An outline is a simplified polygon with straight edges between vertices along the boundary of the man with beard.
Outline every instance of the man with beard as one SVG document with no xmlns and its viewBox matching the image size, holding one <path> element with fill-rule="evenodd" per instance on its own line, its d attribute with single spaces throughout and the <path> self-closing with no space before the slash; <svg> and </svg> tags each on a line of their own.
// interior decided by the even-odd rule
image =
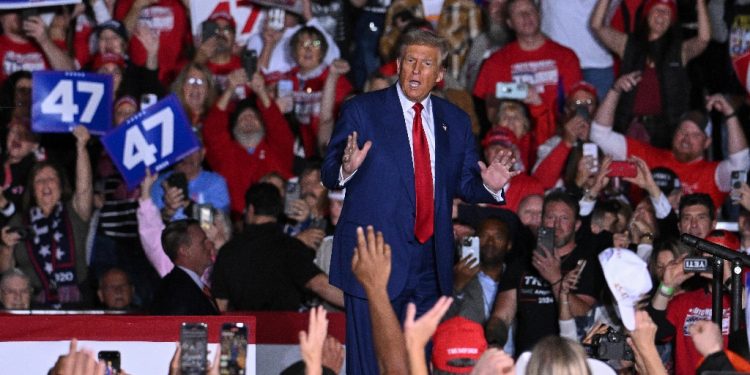
<svg viewBox="0 0 750 375">
<path fill-rule="evenodd" d="M 203 24 L 211 23 L 215 24 L 216 35 L 201 41 L 193 61 L 205 64 L 206 66 L 213 74 L 222 91 L 227 89 L 228 85 L 228 75 L 234 71 L 243 69 L 241 58 L 235 54 L 232 53 L 235 42 L 236 32 L 236 23 L 231 14 L 224 11 L 217 11 L 210 16 Z M 244 99 L 248 95 L 244 85 L 236 88 L 237 96 L 238 99 Z"/>
<path fill-rule="evenodd" d="M 505 257 L 512 248 L 512 244 L 507 223 L 498 217 L 489 217 L 480 224 L 476 235 L 479 239 L 480 252 L 478 265 L 475 258 L 469 257 L 460 260 L 454 267 L 454 287 L 453 291 L 454 301 L 444 318 L 446 320 L 456 316 L 460 316 L 484 325 L 490 315 L 498 288 L 499 281 L 505 270 Z"/>
<path fill-rule="evenodd" d="M 483 12 L 483 22 L 485 26 L 485 30 L 475 38 L 472 41 L 470 48 L 460 72 L 459 77 L 466 90 L 471 91 L 475 85 L 478 74 L 483 62 L 487 57 L 507 44 L 510 40 L 511 35 L 507 27 L 506 21 L 507 17 L 505 10 L 505 5 L 507 0 L 487 0 Z"/>
<path fill-rule="evenodd" d="M 602 250 L 612 245 L 612 235 L 608 231 L 593 236 L 588 225 L 583 225 L 579 216 L 579 205 L 575 197 L 563 192 L 553 192 L 544 199 L 542 222 L 543 226 L 554 228 L 554 249 L 535 250 L 531 259 L 519 259 L 509 266 L 498 287 L 498 293 L 492 313 L 487 324 L 487 330 L 505 329 L 516 319 L 515 349 L 517 353 L 530 350 L 539 339 L 551 334 L 559 334 L 557 303 L 562 281 L 566 274 L 575 269 L 578 261 L 582 259 L 587 261 L 574 293 L 570 294 L 569 303 L 574 316 L 583 316 L 596 301 L 604 284 L 604 278 L 596 255 Z M 582 237 L 587 239 L 578 245 L 575 240 L 578 229 L 585 231 Z"/>
<path fill-rule="evenodd" d="M 682 189 L 684 194 L 705 193 L 710 195 L 715 207 L 720 207 L 731 189 L 730 182 L 731 171 L 750 169 L 750 155 L 745 135 L 733 107 L 729 104 L 722 94 L 715 94 L 706 98 L 705 110 L 716 110 L 722 114 L 726 124 L 728 157 L 722 161 L 708 161 L 703 158 L 703 153 L 711 144 L 709 123 L 706 114 L 698 111 L 689 111 L 683 115 L 673 136 L 671 150 L 659 149 L 648 144 L 635 140 L 613 131 L 613 126 L 616 107 L 622 93 L 635 89 L 640 81 L 640 71 L 621 76 L 607 93 L 596 114 L 591 127 L 590 138 L 607 154 L 611 154 L 614 160 L 624 160 L 631 156 L 636 156 L 644 160 L 650 169 L 665 167 L 674 172 L 680 180 Z"/>
</svg>

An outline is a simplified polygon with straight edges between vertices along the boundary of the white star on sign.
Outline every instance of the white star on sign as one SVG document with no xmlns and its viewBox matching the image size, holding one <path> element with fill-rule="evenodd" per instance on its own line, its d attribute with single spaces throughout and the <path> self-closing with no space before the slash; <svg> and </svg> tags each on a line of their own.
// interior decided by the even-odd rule
<svg viewBox="0 0 750 375">
<path fill-rule="evenodd" d="M 56 253 L 56 257 L 59 262 L 65 254 L 63 250 L 58 249 Z"/>
<path fill-rule="evenodd" d="M 53 270 L 53 267 L 51 263 L 45 262 L 45 270 L 48 274 L 52 274 Z"/>
<path fill-rule="evenodd" d="M 58 232 L 55 232 L 53 236 L 55 241 L 55 242 L 59 243 L 62 236 L 63 236 L 62 233 Z"/>
<path fill-rule="evenodd" d="M 50 255 L 51 255 L 51 253 L 49 249 L 51 247 L 48 245 L 44 245 L 40 247 L 39 253 L 42 257 L 46 257 Z"/>
</svg>

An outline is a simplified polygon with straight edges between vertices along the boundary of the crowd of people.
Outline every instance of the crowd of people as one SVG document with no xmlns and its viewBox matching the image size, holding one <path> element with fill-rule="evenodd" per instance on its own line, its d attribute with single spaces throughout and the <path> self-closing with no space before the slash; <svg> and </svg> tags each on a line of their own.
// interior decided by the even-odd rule
<svg viewBox="0 0 750 375">
<path fill-rule="evenodd" d="M 684 233 L 742 252 L 750 252 L 750 153 L 745 133 L 750 123 L 748 94 L 733 72 L 729 49 L 740 4 L 708 0 L 300 0 L 294 8 L 261 8 L 257 32 L 240 45 L 238 18 L 217 9 L 192 31 L 190 0 L 86 0 L 78 4 L 43 8 L 33 14 L 19 10 L 0 10 L 0 144 L 2 148 L 0 175 L 0 303 L 5 310 L 111 310 L 164 315 L 215 315 L 231 311 L 311 311 L 310 334 L 300 338 L 306 366 L 319 367 L 326 310 L 347 312 L 347 373 L 405 372 L 426 374 L 429 361 L 435 373 L 507 373 L 514 365 L 527 373 L 550 373 L 549 366 L 581 366 L 569 373 L 604 373 L 598 363 L 586 362 L 581 341 L 595 350 L 597 337 L 626 332 L 633 358 L 603 358 L 605 369 L 625 374 L 634 366 L 642 373 L 694 374 L 698 368 L 750 370 L 747 340 L 728 328 L 732 306 L 726 296 L 720 328 L 701 321 L 712 319 L 712 274 L 685 272 L 684 258 L 705 255 L 678 241 Z M 158 175 L 148 168 L 141 186 L 131 191 L 98 138 L 79 124 L 68 135 L 32 132 L 32 74 L 44 70 L 95 72 L 113 76 L 112 129 L 140 111 L 149 100 L 175 93 L 201 146 Z M 731 287 L 729 262 L 725 262 L 725 295 Z M 717 222 L 736 223 L 735 230 L 717 229 Z"/>
</svg>

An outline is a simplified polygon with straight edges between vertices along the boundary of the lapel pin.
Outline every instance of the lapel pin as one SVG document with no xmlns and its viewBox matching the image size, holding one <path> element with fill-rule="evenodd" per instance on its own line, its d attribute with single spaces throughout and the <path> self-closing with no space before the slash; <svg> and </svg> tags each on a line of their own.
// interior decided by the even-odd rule
<svg viewBox="0 0 750 375">
<path fill-rule="evenodd" d="M 443 125 L 444 132 L 445 131 L 447 131 L 447 126 Z"/>
</svg>

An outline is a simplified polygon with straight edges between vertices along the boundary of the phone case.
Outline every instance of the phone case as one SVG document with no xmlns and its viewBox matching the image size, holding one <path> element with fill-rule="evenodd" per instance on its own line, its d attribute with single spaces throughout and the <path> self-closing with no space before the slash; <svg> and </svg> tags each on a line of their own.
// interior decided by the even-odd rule
<svg viewBox="0 0 750 375">
<path fill-rule="evenodd" d="M 634 163 L 623 161 L 613 161 L 610 165 L 610 170 L 609 177 L 636 177 L 637 173 L 636 165 Z"/>
</svg>

